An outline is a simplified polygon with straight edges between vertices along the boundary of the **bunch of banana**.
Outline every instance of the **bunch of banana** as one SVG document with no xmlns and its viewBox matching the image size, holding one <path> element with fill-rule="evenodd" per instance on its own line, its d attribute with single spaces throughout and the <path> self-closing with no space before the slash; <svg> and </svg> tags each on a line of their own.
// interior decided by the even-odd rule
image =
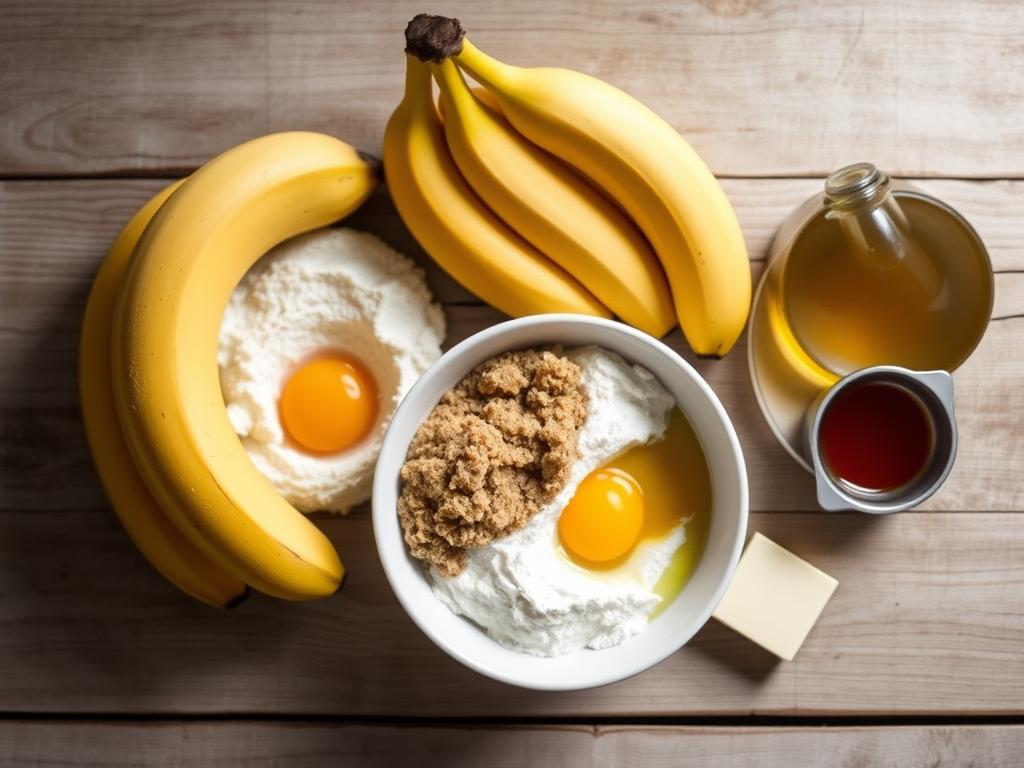
<svg viewBox="0 0 1024 768">
<path fill-rule="evenodd" d="M 446 147 L 443 128 L 433 100 L 430 70 L 427 65 L 409 56 L 404 99 L 389 120 L 385 133 L 383 154 L 388 187 L 400 215 L 416 239 L 438 264 L 468 289 L 502 311 L 514 316 L 550 312 L 574 312 L 608 317 L 611 313 L 576 279 L 548 259 L 502 221 L 477 196 L 460 175 Z"/>
<path fill-rule="evenodd" d="M 303 515 L 289 505 L 251 463 L 226 416 L 219 385 L 217 345 L 221 316 L 235 284 L 261 255 L 283 240 L 341 219 L 362 203 L 377 184 L 376 167 L 343 142 L 321 134 L 296 132 L 271 135 L 245 143 L 212 160 L 185 181 L 169 185 L 140 210 L 116 239 L 96 278 L 86 308 L 81 341 L 80 380 L 83 420 L 97 468 L 112 505 L 130 536 L 156 569 L 187 593 L 207 603 L 228 608 L 245 597 L 248 585 L 274 596 L 298 600 L 330 595 L 340 587 L 345 571 L 331 542 Z"/>
<path fill-rule="evenodd" d="M 678 322 L 696 354 L 719 358 L 732 348 L 745 325 L 750 303 L 750 269 L 742 232 L 726 196 L 706 165 L 670 125 L 631 96 L 596 78 L 566 69 L 513 67 L 490 58 L 467 40 L 457 19 L 420 14 L 406 28 L 407 73 L 405 97 L 388 124 L 383 158 L 389 189 L 402 218 L 423 247 L 459 282 L 510 315 L 557 311 L 613 312 L 625 321 L 659 337 Z M 433 104 L 429 71 L 440 86 L 443 124 Z M 486 99 L 466 86 L 463 70 L 486 90 Z"/>
</svg>

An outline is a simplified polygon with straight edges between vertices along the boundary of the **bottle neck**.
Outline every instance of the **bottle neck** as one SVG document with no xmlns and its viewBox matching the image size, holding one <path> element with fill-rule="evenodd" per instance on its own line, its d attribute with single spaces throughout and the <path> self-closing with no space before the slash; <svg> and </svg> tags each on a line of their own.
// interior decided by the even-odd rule
<svg viewBox="0 0 1024 768">
<path fill-rule="evenodd" d="M 883 202 L 891 193 L 891 184 L 888 176 L 870 163 L 859 163 L 841 168 L 828 176 L 825 185 L 825 207 L 833 217 L 865 207 L 873 207 Z"/>
<path fill-rule="evenodd" d="M 850 246 L 870 264 L 880 267 L 891 266 L 894 259 L 903 260 L 910 237 L 910 226 L 897 200 L 893 195 L 889 177 L 870 163 L 861 163 L 843 168 L 831 174 L 826 181 L 824 202 L 827 217 L 839 223 Z"/>
<path fill-rule="evenodd" d="M 933 297 L 941 290 L 942 278 L 931 260 L 918 244 L 911 225 L 893 192 L 889 177 L 870 163 L 860 163 L 839 169 L 830 175 L 826 181 L 824 202 L 827 218 L 837 221 L 849 246 L 863 263 L 872 269 L 888 271 L 901 267 L 927 296 Z"/>
</svg>

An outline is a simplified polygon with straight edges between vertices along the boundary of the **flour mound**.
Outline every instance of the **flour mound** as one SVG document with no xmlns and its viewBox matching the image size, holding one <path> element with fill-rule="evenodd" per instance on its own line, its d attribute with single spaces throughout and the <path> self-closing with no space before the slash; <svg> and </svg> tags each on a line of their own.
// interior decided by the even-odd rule
<svg viewBox="0 0 1024 768">
<path fill-rule="evenodd" d="M 369 499 L 373 470 L 384 432 L 398 403 L 421 374 L 440 356 L 446 325 L 441 307 L 433 301 L 421 269 L 373 235 L 348 229 L 324 229 L 287 241 L 263 257 L 246 275 L 232 294 L 221 324 L 219 355 L 220 379 L 228 417 L 255 465 L 287 500 L 303 512 L 326 511 L 342 512 Z M 341 350 L 359 359 L 374 377 L 381 398 L 378 419 L 369 436 L 360 444 L 340 454 L 318 456 L 307 454 L 287 440 L 278 416 L 278 397 L 287 378 L 302 361 L 323 350 Z"/>
</svg>

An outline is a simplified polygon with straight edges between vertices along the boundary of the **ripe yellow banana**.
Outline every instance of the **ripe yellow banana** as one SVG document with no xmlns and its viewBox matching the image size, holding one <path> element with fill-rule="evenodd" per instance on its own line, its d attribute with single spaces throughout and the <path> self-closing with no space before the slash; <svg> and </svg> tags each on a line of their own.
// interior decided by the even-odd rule
<svg viewBox="0 0 1024 768">
<path fill-rule="evenodd" d="M 504 117 L 481 103 L 471 91 L 455 64 L 449 58 L 429 65 L 439 85 L 444 112 L 444 133 L 456 165 L 468 184 L 496 214 L 534 246 L 582 283 L 596 298 L 626 322 L 659 338 L 676 324 L 670 292 L 658 260 L 640 232 L 609 200 L 572 170 L 516 132 Z"/>
<path fill-rule="evenodd" d="M 564 69 L 512 67 L 495 60 L 461 38 L 461 27 L 448 18 L 449 28 L 438 39 L 448 39 L 446 49 L 433 55 L 453 55 L 456 63 L 493 94 L 510 123 L 528 139 L 568 163 L 593 181 L 630 214 L 650 241 L 667 274 L 680 324 L 691 347 L 699 355 L 714 357 L 725 355 L 738 339 L 748 316 L 751 292 L 750 268 L 742 232 L 727 197 L 706 165 L 674 129 L 650 109 L 614 86 L 579 72 Z"/>
<path fill-rule="evenodd" d="M 221 608 L 234 607 L 248 595 L 248 589 L 244 583 L 201 552 L 177 529 L 160 509 L 135 469 L 117 417 L 111 378 L 111 336 L 115 304 L 131 259 L 133 249 L 146 226 L 166 200 L 183 182 L 177 181 L 165 187 L 134 215 L 115 239 L 95 278 L 84 313 L 80 345 L 79 380 L 82 416 L 88 441 L 99 476 L 112 506 L 128 535 L 157 571 L 183 591 L 202 602 Z"/>
<path fill-rule="evenodd" d="M 532 247 L 491 212 L 461 178 L 445 143 L 442 126 L 433 99 L 429 66 L 408 53 L 405 95 L 387 124 L 384 141 L 384 166 L 389 192 L 403 220 L 418 242 L 445 271 L 477 296 L 509 315 L 518 316 L 550 312 L 571 312 L 608 317 L 611 313 L 575 279 Z"/>
<path fill-rule="evenodd" d="M 473 95 L 484 105 L 500 115 L 500 106 L 491 94 L 484 88 L 480 86 L 472 86 L 470 89 Z M 439 95 L 437 102 L 437 107 L 442 123 L 445 118 L 445 110 L 443 100 Z"/>
<path fill-rule="evenodd" d="M 131 455 L 150 492 L 179 529 L 209 557 L 253 587 L 284 599 L 307 599 L 331 594 L 338 589 L 345 571 L 331 542 L 306 518 L 286 502 L 252 464 L 227 419 L 219 384 L 216 347 L 222 313 L 236 283 L 261 255 L 285 239 L 343 218 L 365 199 L 377 183 L 375 169 L 346 144 L 322 134 L 294 132 L 266 136 L 233 148 L 202 167 L 162 206 L 140 239 L 115 312 L 112 368 L 117 409 Z"/>
</svg>

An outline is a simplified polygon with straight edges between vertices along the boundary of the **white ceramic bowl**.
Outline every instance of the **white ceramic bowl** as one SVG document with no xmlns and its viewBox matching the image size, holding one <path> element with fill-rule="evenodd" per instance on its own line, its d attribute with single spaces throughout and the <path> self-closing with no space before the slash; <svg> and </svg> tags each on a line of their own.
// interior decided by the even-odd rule
<svg viewBox="0 0 1024 768">
<path fill-rule="evenodd" d="M 387 577 L 401 604 L 420 629 L 448 654 L 479 673 L 513 685 L 540 690 L 574 690 L 607 684 L 632 676 L 660 662 L 684 645 L 707 621 L 731 581 L 746 534 L 748 507 L 747 477 L 739 442 L 726 412 L 709 386 L 689 364 L 660 341 L 621 323 L 577 315 L 549 314 L 512 320 L 481 331 L 451 349 L 418 380 L 398 408 L 387 431 L 377 463 L 373 489 L 373 524 L 379 555 Z M 698 567 L 680 595 L 640 633 L 617 646 L 597 651 L 589 649 L 547 659 L 505 649 L 471 621 L 453 613 L 433 595 L 424 567 L 408 554 L 396 514 L 400 471 L 413 435 L 443 394 L 480 363 L 505 351 L 555 343 L 573 347 L 595 344 L 611 350 L 651 371 L 677 399 L 701 440 L 710 467 L 713 505 L 708 541 Z"/>
</svg>

